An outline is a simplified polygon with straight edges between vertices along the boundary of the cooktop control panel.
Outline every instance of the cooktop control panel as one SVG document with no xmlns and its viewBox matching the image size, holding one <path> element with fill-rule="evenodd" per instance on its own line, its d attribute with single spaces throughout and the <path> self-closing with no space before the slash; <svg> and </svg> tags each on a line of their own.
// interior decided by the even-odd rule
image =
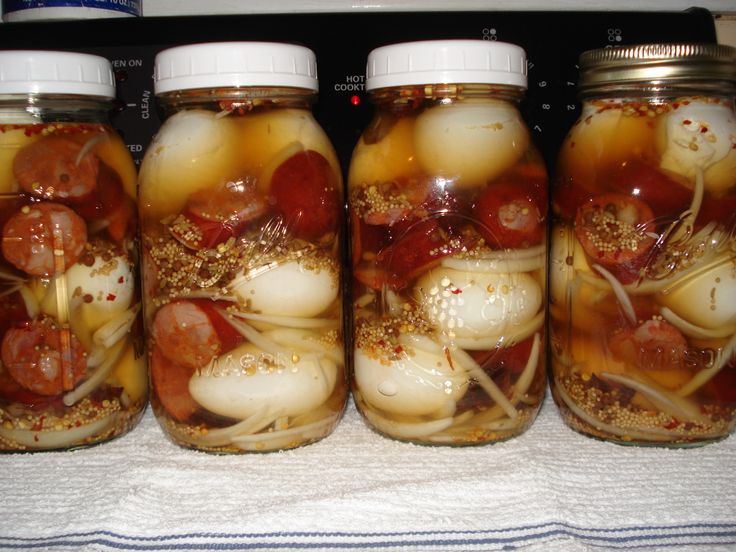
<svg viewBox="0 0 736 552">
<path fill-rule="evenodd" d="M 650 42 L 716 42 L 712 15 L 702 8 L 680 12 L 459 12 L 270 14 L 184 17 L 156 17 L 33 23 L 10 23 L 0 25 L 0 49 L 48 49 L 89 52 L 107 57 L 113 63 L 118 85 L 118 99 L 112 120 L 138 163 L 161 122 L 153 90 L 152 73 L 156 53 L 169 46 L 214 41 L 260 40 L 300 43 L 314 50 L 317 55 L 320 91 L 314 114 L 333 141 L 345 168 L 361 131 L 371 117 L 372 107 L 364 88 L 364 74 L 367 55 L 374 47 L 403 41 L 462 38 L 510 42 L 521 46 L 527 51 L 529 87 L 521 108 L 537 144 L 550 164 L 563 137 L 578 115 L 579 107 L 576 92 L 579 54 L 587 49 Z"/>
</svg>

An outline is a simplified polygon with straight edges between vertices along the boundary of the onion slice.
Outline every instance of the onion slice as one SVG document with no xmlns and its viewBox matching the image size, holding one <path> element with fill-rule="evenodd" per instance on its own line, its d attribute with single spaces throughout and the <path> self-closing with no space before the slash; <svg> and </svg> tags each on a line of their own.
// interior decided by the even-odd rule
<svg viewBox="0 0 736 552">
<path fill-rule="evenodd" d="M 89 423 L 58 431 L 36 431 L 24 429 L 8 429 L 0 425 L 0 436 L 9 441 L 18 443 L 29 448 L 57 449 L 83 445 L 85 440 L 95 435 L 101 434 L 114 425 L 120 413 L 115 412 L 103 418 Z"/>
<path fill-rule="evenodd" d="M 633 390 L 641 393 L 655 405 L 658 409 L 671 415 L 681 421 L 691 421 L 705 424 L 708 421 L 700 414 L 698 406 L 686 399 L 677 395 L 673 395 L 662 389 L 656 386 L 639 381 L 622 375 L 604 372 L 600 375 L 606 379 L 626 386 Z"/>
<path fill-rule="evenodd" d="M 450 352 L 456 359 L 461 366 L 466 370 L 471 377 L 473 377 L 489 396 L 505 411 L 509 418 L 514 419 L 518 416 L 518 412 L 515 407 L 501 390 L 470 355 L 461 349 L 455 349 Z"/>
<path fill-rule="evenodd" d="M 319 318 L 304 318 L 283 316 L 267 315 L 253 313 L 240 311 L 232 312 L 232 316 L 247 320 L 251 320 L 269 323 L 278 326 L 305 329 L 332 327 L 337 327 L 339 323 L 337 319 Z"/>
<path fill-rule="evenodd" d="M 300 442 L 314 440 L 326 435 L 332 426 L 336 423 L 339 416 L 337 413 L 321 420 L 305 425 L 292 427 L 284 430 L 266 431 L 249 435 L 240 435 L 232 438 L 232 443 L 236 446 L 244 450 L 256 450 L 271 451 L 289 447 Z"/>
<path fill-rule="evenodd" d="M 140 308 L 140 303 L 137 303 L 118 316 L 103 325 L 94 333 L 92 338 L 94 343 L 105 348 L 109 348 L 122 339 L 130 332 Z"/>
<path fill-rule="evenodd" d="M 442 266 L 453 269 L 468 272 L 477 272 L 498 274 L 531 272 L 545 267 L 546 255 L 542 253 L 533 256 L 512 258 L 513 257 L 503 258 L 504 257 L 490 258 L 485 257 L 477 258 L 469 258 L 445 257 L 441 262 Z"/>
<path fill-rule="evenodd" d="M 78 153 L 75 162 L 75 166 L 79 166 L 83 159 L 87 155 L 99 144 L 107 139 L 107 136 L 103 133 L 99 133 L 94 137 L 86 141 L 85 143 Z"/>
<path fill-rule="evenodd" d="M 455 337 L 451 340 L 453 345 L 466 350 L 484 350 L 508 346 L 523 341 L 535 333 L 542 327 L 545 317 L 545 310 L 540 310 L 535 316 L 526 322 L 517 326 L 511 328 L 502 334 L 495 335 L 477 338 L 463 338 Z"/>
<path fill-rule="evenodd" d="M 398 422 L 384 417 L 371 410 L 370 407 L 362 408 L 362 413 L 371 424 L 381 432 L 393 437 L 408 439 L 419 438 L 424 438 L 443 431 L 447 429 L 455 423 L 454 417 L 449 417 L 423 422 Z"/>
<path fill-rule="evenodd" d="M 597 264 L 595 264 L 591 267 L 601 274 L 602 277 L 608 281 L 627 319 L 633 327 L 637 325 L 637 317 L 631 301 L 626 291 L 623 286 L 610 271 Z"/>
<path fill-rule="evenodd" d="M 71 406 L 94 391 L 105 381 L 116 366 L 121 358 L 127 344 L 127 338 L 117 342 L 108 350 L 105 359 L 99 366 L 94 373 L 73 390 L 63 396 L 63 403 L 67 406 Z"/>
<path fill-rule="evenodd" d="M 264 429 L 272 424 L 283 415 L 281 411 L 272 411 L 267 408 L 235 424 L 227 427 L 208 430 L 206 434 L 195 437 L 182 433 L 184 432 L 176 431 L 176 437 L 180 440 L 192 445 L 206 447 L 217 447 L 231 445 L 234 438 L 255 433 Z"/>
<path fill-rule="evenodd" d="M 698 339 L 717 339 L 732 336 L 736 333 L 736 326 L 732 325 L 720 327 L 715 329 L 709 329 L 700 327 L 693 324 L 682 318 L 668 308 L 663 306 L 660 311 L 661 316 L 684 334 L 690 337 Z"/>
<path fill-rule="evenodd" d="M 278 328 L 276 329 L 267 331 L 265 337 L 282 346 L 291 347 L 301 351 L 319 353 L 336 364 L 341 366 L 345 364 L 344 354 L 341 347 L 336 345 L 331 347 L 320 342 L 320 336 L 312 332 L 298 329 L 286 328 Z"/>
<path fill-rule="evenodd" d="M 677 391 L 677 395 L 681 397 L 685 397 L 690 395 L 709 381 L 725 366 L 736 351 L 736 335 L 733 335 L 723 348 L 718 353 L 714 362 L 713 366 L 699 371 L 692 379 L 685 384 Z"/>
</svg>

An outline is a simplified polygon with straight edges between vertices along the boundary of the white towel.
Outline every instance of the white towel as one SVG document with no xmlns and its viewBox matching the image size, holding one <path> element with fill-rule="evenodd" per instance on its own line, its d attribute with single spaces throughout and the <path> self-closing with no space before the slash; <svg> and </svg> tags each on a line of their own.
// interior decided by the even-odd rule
<svg viewBox="0 0 736 552">
<path fill-rule="evenodd" d="M 220 456 L 181 449 L 167 440 L 149 410 L 136 430 L 112 442 L 79 451 L 0 456 L 0 550 L 330 550 L 387 550 L 420 551 L 488 550 L 577 551 L 630 549 L 700 551 L 736 550 L 736 437 L 696 449 L 637 448 L 609 444 L 581 436 L 564 426 L 549 396 L 532 428 L 520 437 L 491 446 L 460 448 L 426 447 L 392 441 L 370 431 L 351 404 L 334 434 L 315 444 L 281 453 Z"/>
</svg>

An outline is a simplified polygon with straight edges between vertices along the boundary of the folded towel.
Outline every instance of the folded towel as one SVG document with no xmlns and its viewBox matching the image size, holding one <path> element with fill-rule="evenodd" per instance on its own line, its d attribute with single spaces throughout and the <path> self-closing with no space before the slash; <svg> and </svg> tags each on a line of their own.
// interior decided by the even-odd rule
<svg viewBox="0 0 736 552">
<path fill-rule="evenodd" d="M 0 550 L 331 550 L 391 550 L 414 551 L 494 550 L 571 551 L 638 549 L 698 551 L 736 550 L 736 437 L 694 450 L 626 447 L 589 439 L 566 428 L 548 396 L 536 422 L 523 436 L 491 446 L 456 448 L 425 447 L 388 440 L 369 430 L 351 404 L 334 434 L 313 445 L 281 453 L 220 456 L 181 449 L 167 440 L 149 410 L 136 430 L 112 442 L 79 451 L 12 455 L 0 457 Z"/>
</svg>

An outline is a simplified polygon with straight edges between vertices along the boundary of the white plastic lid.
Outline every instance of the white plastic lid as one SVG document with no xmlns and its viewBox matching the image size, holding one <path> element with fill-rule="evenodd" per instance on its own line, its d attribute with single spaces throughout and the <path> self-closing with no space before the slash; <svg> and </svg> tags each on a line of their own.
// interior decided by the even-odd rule
<svg viewBox="0 0 736 552">
<path fill-rule="evenodd" d="M 171 48 L 161 52 L 156 56 L 154 72 L 154 92 L 158 94 L 179 90 L 228 87 L 265 86 L 294 87 L 318 91 L 316 56 L 309 48 L 291 44 L 260 42 L 221 42 L 188 45 Z"/>
<path fill-rule="evenodd" d="M 101 97 L 111 99 L 115 97 L 115 80 L 111 64 L 108 60 L 102 57 L 88 54 L 67 52 L 22 50 L 11 51 L 0 51 L 0 94 L 68 94 Z"/>
<path fill-rule="evenodd" d="M 380 47 L 369 53 L 366 74 L 366 91 L 389 87 L 410 85 L 464 83 L 509 85 L 527 89 L 527 67 L 525 51 L 521 47 L 508 43 L 479 40 L 439 40 L 402 43 Z"/>
</svg>

